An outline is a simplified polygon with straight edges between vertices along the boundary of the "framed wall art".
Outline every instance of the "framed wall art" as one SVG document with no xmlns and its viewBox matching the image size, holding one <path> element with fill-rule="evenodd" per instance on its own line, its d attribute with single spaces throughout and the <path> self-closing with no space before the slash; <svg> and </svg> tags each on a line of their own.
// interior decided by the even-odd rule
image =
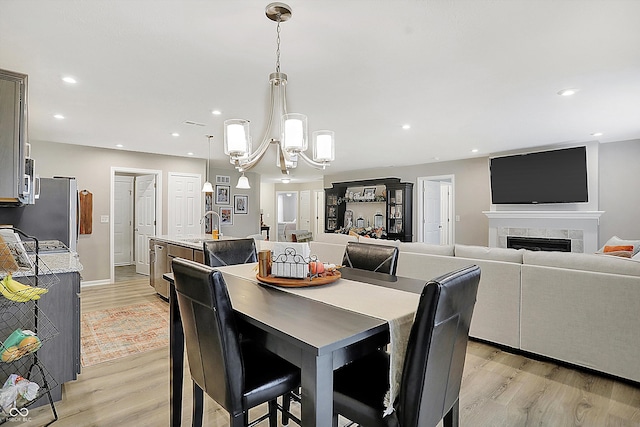
<svg viewBox="0 0 640 427">
<path fill-rule="evenodd" d="M 220 207 L 219 210 L 221 225 L 232 225 L 233 223 L 233 209 L 230 205 L 229 207 Z"/>
<path fill-rule="evenodd" d="M 248 196 L 246 195 L 234 195 L 234 213 L 237 214 L 248 214 Z"/>
<path fill-rule="evenodd" d="M 215 195 L 216 195 L 215 202 L 216 204 L 221 205 L 230 205 L 230 186 L 224 185 L 216 185 L 215 190 L 216 190 Z"/>
</svg>

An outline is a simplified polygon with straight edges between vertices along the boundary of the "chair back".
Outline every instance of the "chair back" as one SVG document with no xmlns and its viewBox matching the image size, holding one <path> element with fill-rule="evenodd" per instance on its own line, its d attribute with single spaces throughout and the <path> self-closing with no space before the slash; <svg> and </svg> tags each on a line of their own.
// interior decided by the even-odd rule
<svg viewBox="0 0 640 427">
<path fill-rule="evenodd" d="M 204 260 L 206 265 L 214 267 L 257 262 L 257 252 L 254 238 L 242 238 L 244 239 L 212 240 L 203 242 Z"/>
<path fill-rule="evenodd" d="M 480 267 L 473 265 L 444 275 L 430 281 L 424 287 L 420 298 L 415 320 L 411 330 L 405 357 L 402 377 L 399 394 L 395 407 L 399 424 L 404 427 L 435 426 L 457 402 L 459 396 L 467 346 L 469 329 L 476 298 L 480 276 Z"/>
<path fill-rule="evenodd" d="M 244 368 L 239 336 L 231 303 L 222 273 L 200 263 L 180 258 L 174 258 L 172 264 L 178 303 L 183 324 L 187 356 L 192 378 L 197 385 L 231 414 L 242 412 L 242 401 L 244 382 Z"/>
<path fill-rule="evenodd" d="M 342 265 L 348 267 L 389 274 L 394 275 L 396 274 L 398 254 L 398 248 L 394 246 L 384 245 L 368 244 L 353 242 L 348 242 L 343 256 Z"/>
</svg>

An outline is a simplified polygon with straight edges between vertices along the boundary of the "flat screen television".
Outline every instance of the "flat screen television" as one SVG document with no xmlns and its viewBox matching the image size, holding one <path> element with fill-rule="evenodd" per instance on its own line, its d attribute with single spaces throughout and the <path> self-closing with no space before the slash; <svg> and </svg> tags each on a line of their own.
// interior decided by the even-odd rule
<svg viewBox="0 0 640 427">
<path fill-rule="evenodd" d="M 491 195 L 493 204 L 527 204 L 550 203 L 569 203 L 588 202 L 588 188 L 586 146 L 509 156 L 490 158 Z"/>
</svg>

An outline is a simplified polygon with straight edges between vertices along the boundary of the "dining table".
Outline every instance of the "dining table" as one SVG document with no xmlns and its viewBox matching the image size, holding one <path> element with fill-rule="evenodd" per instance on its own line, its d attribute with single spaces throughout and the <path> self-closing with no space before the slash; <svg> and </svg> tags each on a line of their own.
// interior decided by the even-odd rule
<svg viewBox="0 0 640 427">
<path fill-rule="evenodd" d="M 234 310 L 238 316 L 243 334 L 261 343 L 268 349 L 301 368 L 301 422 L 305 427 L 338 425 L 333 413 L 333 371 L 369 353 L 391 345 L 399 327 L 410 328 L 420 296 L 426 281 L 351 268 L 340 268 L 340 278 L 331 283 L 318 286 L 285 287 L 263 283 L 256 277 L 257 263 L 214 267 L 222 273 Z M 166 273 L 163 277 L 169 282 L 170 328 L 170 421 L 172 426 L 181 426 L 184 361 L 184 336 L 172 273 Z M 409 336 L 405 332 L 404 341 Z"/>
</svg>

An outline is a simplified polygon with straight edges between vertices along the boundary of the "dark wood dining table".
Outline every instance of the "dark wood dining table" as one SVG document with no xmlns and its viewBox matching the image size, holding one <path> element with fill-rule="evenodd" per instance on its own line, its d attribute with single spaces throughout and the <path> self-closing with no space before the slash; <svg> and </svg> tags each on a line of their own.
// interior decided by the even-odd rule
<svg viewBox="0 0 640 427">
<path fill-rule="evenodd" d="M 252 280 L 225 272 L 225 266 L 221 268 L 233 306 L 243 324 L 243 333 L 261 342 L 270 350 L 301 368 L 301 383 L 302 389 L 301 416 L 302 426 L 333 426 L 333 371 L 338 368 L 368 353 L 385 346 L 389 341 L 389 327 L 385 320 L 369 316 L 289 293 L 276 287 L 261 285 L 256 278 Z M 170 284 L 170 417 L 172 426 L 181 426 L 184 354 L 184 337 L 172 272 L 163 276 Z M 394 276 L 355 269 L 341 268 L 342 278 L 365 283 L 416 293 L 421 293 L 425 281 Z"/>
</svg>

